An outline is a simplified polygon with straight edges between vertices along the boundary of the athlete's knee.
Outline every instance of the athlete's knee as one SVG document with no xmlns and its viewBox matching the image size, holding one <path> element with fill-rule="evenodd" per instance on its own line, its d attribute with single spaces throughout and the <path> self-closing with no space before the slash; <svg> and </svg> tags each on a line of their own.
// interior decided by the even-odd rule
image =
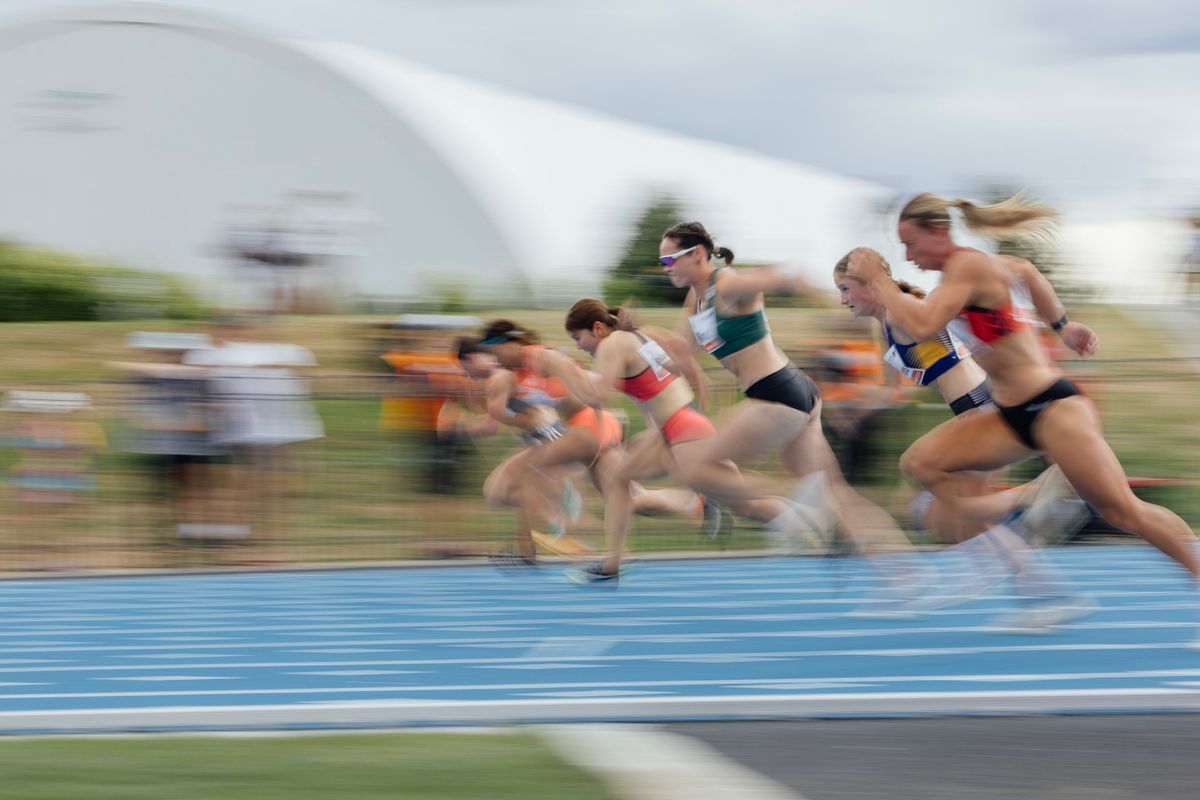
<svg viewBox="0 0 1200 800">
<path fill-rule="evenodd" d="M 491 476 L 485 482 L 483 488 L 483 494 L 488 507 L 500 507 L 509 504 L 512 491 L 512 482 L 504 474 L 496 476 Z"/>
<path fill-rule="evenodd" d="M 925 448 L 911 446 L 901 455 L 899 463 L 900 469 L 904 474 L 921 485 L 927 485 L 932 482 L 939 471 L 936 461 L 931 454 Z"/>
<path fill-rule="evenodd" d="M 1116 528 L 1127 531 L 1135 531 L 1139 529 L 1141 521 L 1148 506 L 1130 492 L 1126 495 L 1091 503 L 1094 510 L 1104 521 Z"/>
</svg>

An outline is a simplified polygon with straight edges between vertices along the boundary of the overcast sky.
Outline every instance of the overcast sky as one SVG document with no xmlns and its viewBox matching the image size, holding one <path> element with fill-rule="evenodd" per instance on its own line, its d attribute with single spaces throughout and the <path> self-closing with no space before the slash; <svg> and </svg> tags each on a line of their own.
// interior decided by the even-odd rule
<svg viewBox="0 0 1200 800">
<path fill-rule="evenodd" d="M 442 70 L 694 135 L 914 190 L 967 194 L 984 182 L 1025 183 L 1047 198 L 1082 211 L 1087 205 L 1141 211 L 1200 202 L 1200 17 L 1195 0 L 963 0 L 600 0 L 165 0 L 165 4 L 212 11 L 280 36 L 343 40 L 384 50 Z M 0 20 L 62 4 L 48 0 L 0 0 Z"/>
</svg>

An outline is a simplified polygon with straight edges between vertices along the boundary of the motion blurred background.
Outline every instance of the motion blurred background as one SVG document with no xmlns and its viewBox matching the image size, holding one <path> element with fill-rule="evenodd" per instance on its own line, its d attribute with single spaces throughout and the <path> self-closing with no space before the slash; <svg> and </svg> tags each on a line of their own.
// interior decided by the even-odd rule
<svg viewBox="0 0 1200 800">
<path fill-rule="evenodd" d="M 565 349 L 564 310 L 581 296 L 636 303 L 639 319 L 672 326 L 680 299 L 655 264 L 660 233 L 678 219 L 701 219 L 743 264 L 783 262 L 799 266 L 830 301 L 779 298 L 768 304 L 774 339 L 824 384 L 828 426 L 849 476 L 904 521 L 909 497 L 895 466 L 905 446 L 948 414 L 931 395 L 907 390 L 880 402 L 871 330 L 849 319 L 832 295 L 832 264 L 856 244 L 886 253 L 899 277 L 932 286 L 897 250 L 892 211 L 904 195 L 923 190 L 989 201 L 1023 188 L 1063 213 L 1054 242 L 999 245 L 1032 259 L 1051 279 L 1073 313 L 1101 333 L 1101 355 L 1085 363 L 1053 351 L 1102 408 L 1111 441 L 1142 491 L 1196 523 L 1197 430 L 1193 402 L 1200 352 L 1200 166 L 1197 37 L 1184 3 L 1154 3 L 1155 13 L 1133 13 L 1118 4 L 1009 2 L 816 5 L 768 2 L 618 2 L 586 7 L 529 0 L 496 3 L 266 0 L 73 5 L 9 0 L 0 19 L 0 176 L 0 479 L 0 568 L 6 572 L 360 561 L 482 555 L 511 536 L 511 516 L 485 507 L 479 491 L 487 471 L 519 446 L 512 436 L 474 442 L 452 434 L 446 420 L 458 411 L 453 341 L 497 317 L 513 318 Z M 688 515 L 639 520 L 633 546 L 639 552 L 763 548 L 763 532 L 744 520 L 731 535 L 709 536 Z M 598 545 L 600 504 L 586 489 L 585 512 L 571 533 Z M 724 372 L 712 368 L 714 412 L 736 397 Z M 644 426 L 635 408 L 626 405 L 630 436 Z M 1114 535 L 1096 523 L 1078 535 Z"/>
</svg>

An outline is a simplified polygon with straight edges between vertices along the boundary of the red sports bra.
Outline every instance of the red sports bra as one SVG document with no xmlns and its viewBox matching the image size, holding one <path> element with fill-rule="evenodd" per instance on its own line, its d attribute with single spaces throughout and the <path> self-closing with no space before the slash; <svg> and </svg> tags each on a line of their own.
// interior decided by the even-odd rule
<svg viewBox="0 0 1200 800">
<path fill-rule="evenodd" d="M 976 338 L 986 344 L 990 344 L 1015 332 L 1020 329 L 1029 327 L 1029 323 L 1013 304 L 1009 303 L 996 309 L 986 309 L 976 306 L 966 306 L 961 313 Z"/>
<path fill-rule="evenodd" d="M 632 331 L 643 343 L 638 352 L 648 366 L 635 376 L 622 378 L 618 385 L 621 391 L 638 401 L 646 401 L 658 395 L 677 377 L 663 366 L 670 358 L 658 343 L 645 337 L 639 331 Z"/>
</svg>

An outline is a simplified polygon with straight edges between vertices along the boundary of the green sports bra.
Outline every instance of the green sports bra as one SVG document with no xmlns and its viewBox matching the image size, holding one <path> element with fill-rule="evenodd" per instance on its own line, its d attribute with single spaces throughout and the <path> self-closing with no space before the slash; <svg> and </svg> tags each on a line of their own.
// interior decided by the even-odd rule
<svg viewBox="0 0 1200 800">
<path fill-rule="evenodd" d="M 717 275 L 724 267 L 715 270 L 703 301 L 707 308 L 701 309 L 702 301 L 697 299 L 696 312 L 688 318 L 697 342 L 716 358 L 724 358 L 742 350 L 767 336 L 769 329 L 764 310 L 759 309 L 749 314 L 734 316 L 723 316 L 716 312 L 716 285 Z"/>
</svg>

